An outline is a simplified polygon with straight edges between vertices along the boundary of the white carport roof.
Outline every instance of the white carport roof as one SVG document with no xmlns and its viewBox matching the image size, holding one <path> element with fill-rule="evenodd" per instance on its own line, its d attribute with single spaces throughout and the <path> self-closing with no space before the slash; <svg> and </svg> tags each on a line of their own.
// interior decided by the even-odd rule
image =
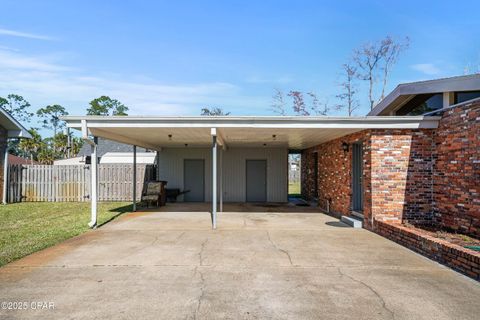
<svg viewBox="0 0 480 320">
<path fill-rule="evenodd" d="M 217 179 L 218 164 L 218 144 L 224 149 L 228 147 L 260 147 L 264 146 L 273 147 L 287 147 L 291 149 L 304 149 L 355 132 L 367 129 L 404 129 L 437 128 L 439 117 L 390 117 L 251 117 L 147 117 L 125 116 L 66 116 L 61 118 L 66 121 L 68 126 L 82 131 L 82 136 L 92 147 L 92 156 L 96 157 L 96 139 L 90 139 L 89 135 L 156 150 L 160 150 L 165 147 L 212 147 L 212 200 L 212 226 L 215 230 L 217 223 L 217 192 L 219 197 L 220 211 L 223 211 L 223 194 L 222 189 L 223 179 Z M 98 175 L 97 162 L 92 160 L 91 215 L 90 227 L 95 227 L 97 223 Z M 132 182 L 133 192 L 133 199 L 136 199 L 136 183 Z M 136 181 L 136 163 L 134 159 L 133 181 Z M 136 201 L 133 201 L 133 211 L 136 211 Z M 132 152 L 136 160 L 136 146 Z M 219 161 L 221 168 L 222 156 Z"/>
<path fill-rule="evenodd" d="M 439 117 L 411 116 L 387 116 L 375 117 L 371 116 L 355 117 L 312 117 L 244 116 L 236 117 L 230 116 L 206 117 L 202 116 L 192 117 L 121 116 L 66 116 L 61 118 L 66 121 L 69 127 L 81 130 L 91 135 L 155 150 L 159 150 L 165 147 L 182 147 L 186 144 L 190 147 L 210 147 L 212 143 L 212 129 L 216 130 L 216 134 L 220 143 L 230 147 L 281 147 L 287 147 L 291 149 L 304 149 L 352 133 L 367 129 L 404 129 L 437 128 Z"/>
</svg>

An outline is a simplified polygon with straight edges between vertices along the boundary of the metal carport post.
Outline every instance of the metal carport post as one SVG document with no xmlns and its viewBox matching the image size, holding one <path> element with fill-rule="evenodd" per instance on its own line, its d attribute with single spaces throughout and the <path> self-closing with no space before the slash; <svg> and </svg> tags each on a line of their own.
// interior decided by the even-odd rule
<svg viewBox="0 0 480 320">
<path fill-rule="evenodd" d="M 216 128 L 211 128 L 212 142 L 212 228 L 216 230 L 217 224 L 217 220 L 216 222 L 217 214 L 217 135 Z"/>
<path fill-rule="evenodd" d="M 136 183 L 137 179 L 137 146 L 135 145 L 133 145 L 133 190 L 132 189 L 133 197 L 133 202 L 132 211 L 135 212 L 137 211 L 137 205 L 136 201 L 137 195 L 137 187 Z"/>
</svg>

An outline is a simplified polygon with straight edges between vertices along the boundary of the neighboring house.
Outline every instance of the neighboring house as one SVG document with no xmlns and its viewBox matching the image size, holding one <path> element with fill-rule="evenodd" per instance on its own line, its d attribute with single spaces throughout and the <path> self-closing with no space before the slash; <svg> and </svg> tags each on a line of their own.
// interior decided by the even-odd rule
<svg viewBox="0 0 480 320">
<path fill-rule="evenodd" d="M 289 170 L 292 171 L 299 171 L 300 169 L 299 160 L 297 159 L 290 159 L 289 164 Z"/>
<path fill-rule="evenodd" d="M 8 157 L 8 163 L 11 165 L 31 165 L 40 164 L 39 162 L 26 158 L 20 157 L 15 155 L 9 154 Z"/>
<path fill-rule="evenodd" d="M 82 156 L 78 157 L 75 157 L 62 159 L 54 160 L 53 165 L 76 165 L 85 164 L 86 162 L 86 157 Z"/>
<path fill-rule="evenodd" d="M 124 163 L 133 163 L 133 147 L 130 145 L 106 139 L 99 138 L 97 148 L 98 162 L 103 164 Z M 64 159 L 55 160 L 53 165 L 60 165 L 83 164 L 90 162 L 91 150 L 91 146 L 88 144 L 84 144 L 76 157 Z M 137 150 L 137 164 L 155 164 L 156 153 L 144 148 L 138 147 Z"/>
<path fill-rule="evenodd" d="M 400 115 L 420 115 L 476 98 L 480 98 L 480 73 L 474 75 L 470 75 L 416 82 L 400 84 L 367 115 L 371 116 Z"/>
<path fill-rule="evenodd" d="M 6 203 L 6 199 L 5 174 L 8 168 L 8 160 L 9 158 L 7 150 L 8 144 L 9 139 L 27 138 L 31 138 L 31 137 L 27 130 L 16 120 L 4 110 L 5 109 L 0 108 L 0 193 L 2 196 L 2 203 Z"/>
</svg>

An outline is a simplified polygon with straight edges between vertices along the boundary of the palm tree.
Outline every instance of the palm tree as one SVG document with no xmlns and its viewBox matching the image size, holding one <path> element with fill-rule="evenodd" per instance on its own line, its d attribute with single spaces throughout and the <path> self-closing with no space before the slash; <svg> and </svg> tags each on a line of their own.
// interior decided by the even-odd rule
<svg viewBox="0 0 480 320">
<path fill-rule="evenodd" d="M 65 133 L 61 132 L 59 132 L 53 137 L 51 142 L 53 148 L 53 152 L 56 158 L 61 158 L 61 157 L 65 158 L 67 154 L 68 144 L 68 137 Z"/>
<path fill-rule="evenodd" d="M 32 164 L 33 164 L 34 159 L 37 155 L 39 150 L 41 149 L 44 144 L 42 140 L 41 136 L 35 128 L 31 128 L 31 129 L 27 131 L 29 132 L 32 138 L 28 139 L 22 139 L 19 143 L 19 147 L 22 151 L 24 156 L 29 156 Z"/>
<path fill-rule="evenodd" d="M 51 148 L 44 148 L 39 152 L 38 157 L 38 161 L 43 164 L 53 164 L 54 160 L 55 160 L 55 156 Z"/>
<path fill-rule="evenodd" d="M 71 140 L 71 154 L 73 157 L 77 155 L 80 151 L 83 145 L 83 141 L 81 138 L 77 137 L 72 137 Z"/>
</svg>

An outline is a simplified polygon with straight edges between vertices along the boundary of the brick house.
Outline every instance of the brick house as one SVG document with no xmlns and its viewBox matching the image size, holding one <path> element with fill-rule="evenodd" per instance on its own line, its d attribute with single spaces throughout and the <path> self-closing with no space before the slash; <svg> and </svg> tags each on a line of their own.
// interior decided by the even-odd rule
<svg viewBox="0 0 480 320">
<path fill-rule="evenodd" d="M 480 75 L 473 75 L 413 83 L 401 84 L 370 112 L 369 116 L 406 116 L 424 114 L 441 116 L 437 128 L 427 129 L 371 129 L 345 136 L 313 147 L 303 151 L 302 191 L 305 198 L 318 200 L 320 206 L 334 214 L 360 217 L 367 228 L 371 228 L 375 221 L 406 222 L 413 224 L 430 224 L 476 237 L 480 237 Z M 355 169 L 356 151 L 361 159 Z M 356 192 L 361 193 L 359 202 L 355 199 Z"/>
<path fill-rule="evenodd" d="M 8 168 L 8 151 L 7 153 L 8 141 L 10 139 L 27 138 L 31 138 L 31 137 L 27 130 L 16 120 L 4 110 L 0 107 L 0 193 L 2 196 L 2 203 L 6 203 L 6 195 L 5 180 L 4 178 Z"/>
<path fill-rule="evenodd" d="M 98 155 L 98 139 L 102 138 L 134 146 L 133 159 L 136 164 L 136 146 L 157 151 L 157 178 L 168 182 L 168 187 L 189 191 L 178 199 L 185 202 L 209 202 L 211 206 L 212 227 L 216 228 L 217 211 L 223 212 L 223 202 L 288 202 L 288 153 L 301 154 L 301 192 L 304 199 L 317 201 L 319 209 L 357 223 L 362 222 L 364 227 L 400 242 L 406 239 L 417 246 L 418 252 L 439 257 L 437 244 L 434 240 L 423 245 L 418 236 L 390 226 L 401 226 L 402 222 L 457 231 L 480 239 L 480 141 L 480 74 L 405 84 L 401 84 L 365 117 L 251 117 L 135 117 L 67 116 L 63 118 L 70 128 L 80 130 L 93 155 Z M 453 259 L 460 270 L 475 278 L 480 278 L 480 256 L 441 245 L 445 253 L 440 259 Z M 97 190 L 98 171 L 94 161 L 91 168 L 92 178 L 91 228 L 97 224 Z"/>
</svg>

